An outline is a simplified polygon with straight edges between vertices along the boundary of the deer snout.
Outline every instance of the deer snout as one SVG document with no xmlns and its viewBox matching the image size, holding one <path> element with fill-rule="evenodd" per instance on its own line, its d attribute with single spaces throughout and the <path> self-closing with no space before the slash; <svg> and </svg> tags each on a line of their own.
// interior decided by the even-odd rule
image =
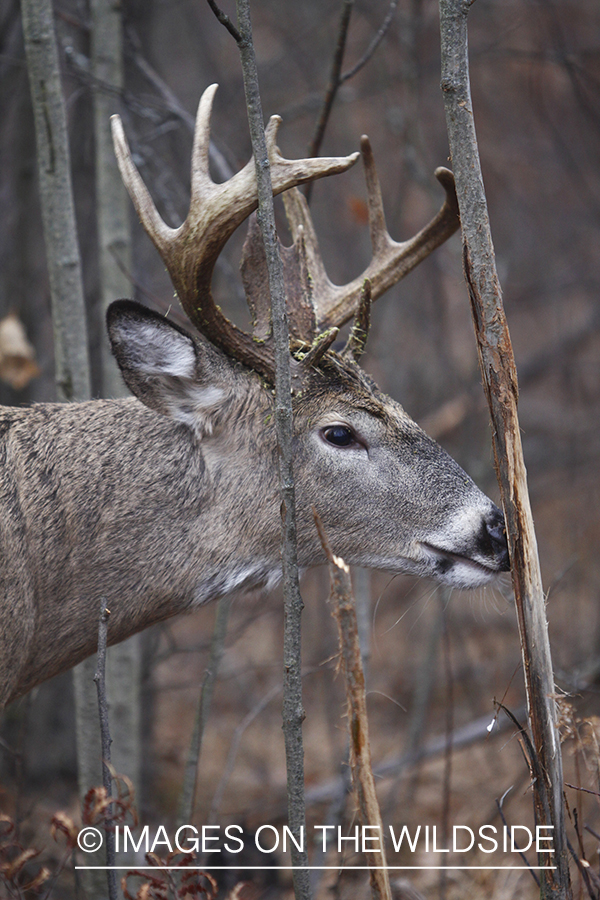
<svg viewBox="0 0 600 900">
<path fill-rule="evenodd" d="M 497 506 L 492 505 L 492 509 L 484 519 L 479 538 L 479 545 L 481 552 L 495 560 L 499 571 L 509 571 L 510 566 L 504 516 Z"/>
</svg>

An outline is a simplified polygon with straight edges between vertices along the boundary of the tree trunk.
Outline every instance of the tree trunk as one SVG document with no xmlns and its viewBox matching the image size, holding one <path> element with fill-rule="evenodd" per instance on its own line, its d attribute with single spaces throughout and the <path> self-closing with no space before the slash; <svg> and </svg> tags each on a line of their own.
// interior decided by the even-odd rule
<svg viewBox="0 0 600 900">
<path fill-rule="evenodd" d="M 84 401 L 90 399 L 90 380 L 85 305 L 72 192 L 66 113 L 62 90 L 51 0 L 22 0 L 21 4 L 26 55 L 34 115 L 42 217 L 51 295 L 55 353 L 55 371 L 57 395 L 60 401 Z M 100 739 L 94 681 L 95 661 L 91 658 L 74 669 L 79 790 L 82 797 L 91 785 L 101 784 Z M 85 887 L 90 897 L 102 896 L 105 880 L 103 873 L 86 873 Z M 104 864 L 104 859 L 93 859 L 88 855 L 86 864 Z"/>
</svg>

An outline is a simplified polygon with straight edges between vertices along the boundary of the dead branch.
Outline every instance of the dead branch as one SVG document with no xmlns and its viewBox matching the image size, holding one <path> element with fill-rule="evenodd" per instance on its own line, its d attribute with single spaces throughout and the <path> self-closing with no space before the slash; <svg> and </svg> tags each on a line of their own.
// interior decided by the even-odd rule
<svg viewBox="0 0 600 900">
<path fill-rule="evenodd" d="M 344 561 L 333 554 L 317 514 L 313 508 L 313 513 L 323 548 L 328 559 L 331 585 L 329 601 L 338 630 L 341 668 L 345 679 L 348 710 L 348 723 L 350 742 L 350 759 L 354 789 L 358 801 L 359 815 L 363 825 L 373 827 L 380 835 L 382 848 L 365 852 L 370 874 L 371 889 L 373 900 L 391 900 L 391 891 L 387 869 L 381 814 L 376 794 L 370 749 L 365 684 L 355 607 L 349 568 Z"/>
<path fill-rule="evenodd" d="M 336 44 L 332 60 L 329 80 L 312 140 L 309 146 L 308 157 L 315 157 L 319 155 L 320 149 L 333 104 L 338 90 L 341 84 L 341 71 L 352 10 L 354 5 L 354 0 L 343 0 Z M 312 185 L 308 182 L 305 192 L 306 199 L 309 203 L 312 190 Z"/>
<path fill-rule="evenodd" d="M 209 0 L 212 9 L 234 37 L 239 46 L 258 191 L 257 217 L 265 250 L 270 298 L 275 360 L 275 420 L 279 451 L 279 470 L 282 505 L 282 559 L 284 606 L 284 687 L 283 714 L 288 794 L 288 820 L 291 831 L 298 838 L 306 833 L 304 790 L 304 756 L 302 734 L 303 718 L 301 667 L 301 615 L 303 603 L 300 593 L 297 553 L 295 498 L 292 458 L 292 391 L 289 346 L 289 330 L 282 264 L 276 232 L 269 156 L 265 136 L 248 0 L 236 0 L 237 28 L 226 19 L 213 1 Z M 291 853 L 296 900 L 309 900 L 311 894 L 306 848 L 300 852 L 292 841 Z"/>
<path fill-rule="evenodd" d="M 442 83 L 451 156 L 455 175 L 463 239 L 463 258 L 477 340 L 479 359 L 492 422 L 496 468 L 505 513 L 533 742 L 542 777 L 535 781 L 534 792 L 537 825 L 553 826 L 554 855 L 539 861 L 542 866 L 555 865 L 556 869 L 542 868 L 542 897 L 571 897 L 562 790 L 562 764 L 556 720 L 555 692 L 542 583 L 528 492 L 517 411 L 518 390 L 514 358 L 497 275 L 473 117 L 469 80 L 467 41 L 467 20 L 470 3 L 459 0 L 440 0 L 442 47 Z"/>
<path fill-rule="evenodd" d="M 108 636 L 108 622 L 111 611 L 106 608 L 104 598 L 101 599 L 98 638 L 97 669 L 93 679 L 96 685 L 98 701 L 102 754 L 102 772 L 103 784 L 106 797 L 110 798 L 112 794 L 111 749 L 112 740 L 110 732 L 106 691 L 106 660 Z M 113 807 L 112 802 L 107 809 L 104 824 L 107 870 L 106 874 L 108 887 L 109 900 L 117 900 L 117 889 L 115 863 L 115 838 L 112 819 Z"/>
</svg>

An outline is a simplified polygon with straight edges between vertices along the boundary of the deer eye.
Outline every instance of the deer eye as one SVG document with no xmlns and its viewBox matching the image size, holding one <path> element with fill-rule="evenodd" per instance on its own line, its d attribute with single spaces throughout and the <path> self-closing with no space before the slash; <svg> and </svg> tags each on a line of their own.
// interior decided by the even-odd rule
<svg viewBox="0 0 600 900">
<path fill-rule="evenodd" d="M 328 427 L 323 430 L 323 435 L 326 441 L 338 447 L 346 447 L 356 443 L 356 440 L 353 432 L 349 427 L 341 425 L 334 425 Z"/>
</svg>

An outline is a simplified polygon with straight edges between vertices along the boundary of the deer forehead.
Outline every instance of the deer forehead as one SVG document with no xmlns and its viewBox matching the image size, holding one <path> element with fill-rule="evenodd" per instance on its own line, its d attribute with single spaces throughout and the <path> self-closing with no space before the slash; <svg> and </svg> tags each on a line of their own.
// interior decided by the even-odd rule
<svg viewBox="0 0 600 900">
<path fill-rule="evenodd" d="M 373 436 L 386 437 L 392 442 L 401 437 L 403 440 L 425 436 L 420 428 L 406 412 L 400 404 L 381 392 L 374 386 L 365 390 L 365 385 L 328 385 L 321 383 L 308 390 L 296 405 L 296 427 L 298 432 L 313 427 L 323 428 L 335 424 L 346 424 Z"/>
</svg>

